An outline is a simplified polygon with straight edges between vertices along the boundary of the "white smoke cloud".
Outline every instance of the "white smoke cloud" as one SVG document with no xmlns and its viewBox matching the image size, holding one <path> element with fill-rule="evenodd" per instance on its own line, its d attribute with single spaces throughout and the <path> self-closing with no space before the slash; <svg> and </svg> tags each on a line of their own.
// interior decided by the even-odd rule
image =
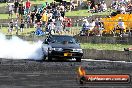
<svg viewBox="0 0 132 88">
<path fill-rule="evenodd" d="M 12 39 L 6 39 L 5 35 L 1 34 L 0 35 L 0 58 L 15 59 L 31 59 L 38 60 L 42 59 L 43 53 L 41 47 L 42 46 L 42 42 L 40 41 L 35 43 L 31 43 L 27 41 L 25 41 L 15 36 L 12 37 Z"/>
</svg>

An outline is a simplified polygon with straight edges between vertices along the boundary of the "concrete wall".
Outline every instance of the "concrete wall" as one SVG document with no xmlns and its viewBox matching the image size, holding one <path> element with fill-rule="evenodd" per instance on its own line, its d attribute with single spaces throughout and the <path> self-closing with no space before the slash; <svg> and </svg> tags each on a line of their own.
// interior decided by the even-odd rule
<svg viewBox="0 0 132 88">
<path fill-rule="evenodd" d="M 100 43 L 105 44 L 103 43 L 112 44 L 132 44 L 132 37 L 113 37 L 111 36 L 112 37 L 107 37 L 103 36 L 105 37 L 102 37 L 98 36 L 100 37 L 96 36 L 89 36 L 91 37 L 85 36 L 75 36 L 76 39 L 81 43 L 93 43 L 97 44 Z"/>
<path fill-rule="evenodd" d="M 101 37 L 93 36 L 89 37 L 85 36 L 75 36 L 76 39 L 81 43 L 88 43 L 99 44 L 97 43 L 106 44 L 132 44 L 132 37 Z M 17 36 L 20 37 L 22 39 L 29 41 L 33 41 L 44 40 L 45 38 L 45 36 L 37 36 L 33 35 L 29 36 L 24 36 L 20 35 L 22 36 Z M 7 38 L 11 38 L 11 36 L 6 36 Z"/>
<path fill-rule="evenodd" d="M 85 49 L 83 50 L 84 54 L 83 58 L 88 59 L 104 60 L 113 60 L 116 61 L 114 60 L 119 61 L 132 61 L 132 52 L 122 51 L 108 50 L 101 50 L 89 49 Z"/>
</svg>

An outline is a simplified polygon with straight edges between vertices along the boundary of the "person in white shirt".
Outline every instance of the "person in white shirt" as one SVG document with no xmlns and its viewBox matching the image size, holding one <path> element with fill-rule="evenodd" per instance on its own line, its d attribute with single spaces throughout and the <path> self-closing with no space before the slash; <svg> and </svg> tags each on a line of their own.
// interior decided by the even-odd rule
<svg viewBox="0 0 132 88">
<path fill-rule="evenodd" d="M 123 34 L 125 29 L 125 25 L 121 17 L 119 17 L 118 26 L 117 24 L 116 30 L 119 30 L 120 31 L 120 35 L 122 35 Z"/>
<path fill-rule="evenodd" d="M 55 26 L 54 22 L 50 22 L 49 26 L 48 24 L 48 29 L 50 32 L 50 34 L 54 34 L 55 32 Z"/>
<path fill-rule="evenodd" d="M 95 21 L 93 19 L 92 21 L 89 25 L 89 30 L 93 30 L 95 26 Z"/>
<path fill-rule="evenodd" d="M 122 5 L 120 9 L 120 13 L 125 14 L 126 13 L 126 9 L 124 5 Z"/>
<path fill-rule="evenodd" d="M 95 28 L 94 30 L 95 26 L 95 21 L 93 19 L 91 23 L 89 23 L 88 30 L 94 32 L 95 34 Z"/>
<path fill-rule="evenodd" d="M 9 3 L 6 5 L 8 5 L 9 17 L 11 17 L 12 18 L 14 7 L 13 3 Z"/>
<path fill-rule="evenodd" d="M 106 11 L 107 10 L 107 6 L 105 2 L 103 1 L 101 4 L 101 9 L 102 11 Z"/>
<path fill-rule="evenodd" d="M 85 35 L 84 34 L 89 36 L 89 21 L 88 23 L 87 19 L 82 20 L 85 22 L 82 24 L 82 25 L 81 35 Z"/>
<path fill-rule="evenodd" d="M 16 32 L 16 35 L 18 35 L 19 25 L 18 26 L 18 21 L 17 19 L 14 23 L 15 28 Z"/>
</svg>

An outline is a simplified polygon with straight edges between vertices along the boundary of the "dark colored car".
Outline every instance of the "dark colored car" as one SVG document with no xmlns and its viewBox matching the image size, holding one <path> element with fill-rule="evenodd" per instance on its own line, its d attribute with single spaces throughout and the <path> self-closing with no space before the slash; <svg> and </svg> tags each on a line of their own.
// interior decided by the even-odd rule
<svg viewBox="0 0 132 88">
<path fill-rule="evenodd" d="M 49 61 L 50 61 L 54 58 L 59 59 L 64 59 L 62 58 L 69 59 L 75 58 L 77 62 L 81 62 L 81 59 L 83 55 L 83 52 L 81 48 L 79 43 L 71 36 L 65 35 L 52 35 L 48 37 L 47 37 L 44 42 L 43 45 L 44 46 L 47 44 L 48 46 L 48 52 L 45 56 L 44 59 L 44 61 L 47 56 Z M 44 48 L 42 49 L 45 50 Z"/>
</svg>

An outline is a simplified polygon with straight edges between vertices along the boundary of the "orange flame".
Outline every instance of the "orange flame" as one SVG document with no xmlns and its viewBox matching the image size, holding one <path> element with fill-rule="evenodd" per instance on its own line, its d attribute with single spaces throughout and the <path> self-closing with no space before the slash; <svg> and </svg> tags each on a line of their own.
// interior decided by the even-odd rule
<svg viewBox="0 0 132 88">
<path fill-rule="evenodd" d="M 87 74 L 86 73 L 84 69 L 85 68 L 82 68 L 81 66 L 78 68 L 79 76 L 83 76 Z"/>
</svg>

